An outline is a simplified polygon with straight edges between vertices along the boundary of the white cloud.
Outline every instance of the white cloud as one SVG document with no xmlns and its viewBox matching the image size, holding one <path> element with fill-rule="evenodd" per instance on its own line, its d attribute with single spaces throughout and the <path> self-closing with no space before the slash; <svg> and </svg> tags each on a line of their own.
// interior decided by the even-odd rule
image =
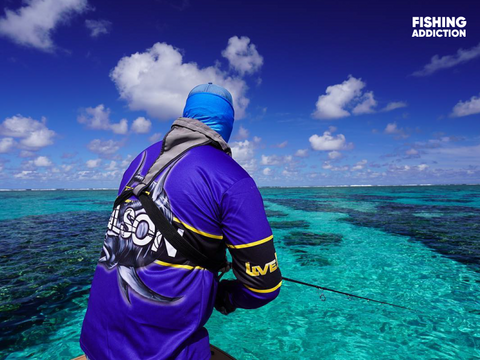
<svg viewBox="0 0 480 360">
<path fill-rule="evenodd" d="M 40 130 L 32 132 L 29 136 L 23 139 L 20 143 L 28 148 L 33 149 L 38 149 L 54 143 L 52 139 L 55 133 L 51 130 L 45 129 Z"/>
<path fill-rule="evenodd" d="M 21 179 L 33 179 L 36 172 L 31 170 L 24 170 L 18 173 L 14 174 L 14 178 Z"/>
<path fill-rule="evenodd" d="M 235 139 L 240 140 L 244 140 L 248 138 L 249 136 L 249 130 L 245 128 L 241 125 L 240 126 L 236 135 L 235 134 Z"/>
<path fill-rule="evenodd" d="M 387 124 L 387 125 L 384 131 L 387 134 L 394 134 L 398 132 L 397 124 L 394 122 L 395 123 L 391 123 Z"/>
<path fill-rule="evenodd" d="M 299 157 L 307 157 L 308 155 L 308 149 L 299 149 L 295 152 L 294 156 Z"/>
<path fill-rule="evenodd" d="M 422 70 L 417 71 L 412 74 L 414 76 L 425 76 L 430 75 L 439 70 L 444 69 L 450 68 L 463 63 L 467 62 L 480 56 L 480 44 L 466 50 L 460 48 L 455 55 L 448 55 L 441 57 L 438 55 L 434 55 L 431 59 L 430 63 L 426 64 Z"/>
<path fill-rule="evenodd" d="M 349 75 L 348 79 L 339 84 L 328 86 L 324 95 L 320 95 L 316 103 L 316 110 L 311 114 L 313 118 L 320 119 L 335 119 L 356 115 L 369 114 L 377 112 L 376 108 L 378 104 L 374 97 L 373 91 L 363 92 L 366 85 L 362 80 Z M 407 106 L 407 103 L 398 101 L 400 102 L 390 102 L 380 111 L 388 111 Z M 329 130 L 333 133 L 336 130 Z"/>
<path fill-rule="evenodd" d="M 111 111 L 102 104 L 101 104 L 94 108 L 89 107 L 84 110 L 77 118 L 78 123 L 86 124 L 88 128 L 94 129 L 109 130 L 111 129 L 109 116 Z"/>
<path fill-rule="evenodd" d="M 343 166 L 335 167 L 332 165 L 330 161 L 324 161 L 324 163 L 322 166 L 323 169 L 334 171 L 348 171 L 349 169 L 349 167 L 347 165 Z"/>
<path fill-rule="evenodd" d="M 114 171 L 118 169 L 117 164 L 117 162 L 112 160 L 109 164 L 105 169 L 107 171 Z M 96 159 L 99 161 L 100 163 L 100 159 Z M 91 161 L 93 161 L 92 159 Z"/>
<path fill-rule="evenodd" d="M 100 104 L 94 108 L 90 107 L 83 110 L 81 114 L 76 118 L 79 123 L 85 124 L 88 128 L 98 130 L 110 130 L 117 134 L 126 134 L 128 131 L 128 122 L 126 119 L 122 119 L 119 123 L 110 123 L 110 115 L 111 111 L 102 104 Z"/>
<path fill-rule="evenodd" d="M 271 169 L 267 167 L 268 168 L 264 168 L 262 172 L 264 174 L 262 175 L 268 176 L 272 174 L 272 170 Z"/>
<path fill-rule="evenodd" d="M 93 139 L 87 146 L 88 149 L 93 152 L 102 156 L 106 156 L 114 154 L 120 147 L 120 143 L 113 140 L 109 140 L 103 141 L 99 139 Z"/>
<path fill-rule="evenodd" d="M 279 165 L 281 162 L 281 157 L 280 157 L 276 155 L 266 156 L 268 155 L 261 155 L 261 164 L 264 165 Z"/>
<path fill-rule="evenodd" d="M 294 171 L 290 171 L 289 169 L 285 169 L 282 171 L 282 175 L 286 177 L 289 177 L 294 176 L 298 174 L 298 172 Z"/>
<path fill-rule="evenodd" d="M 470 100 L 464 102 L 460 101 L 455 105 L 452 111 L 451 116 L 454 117 L 461 117 L 470 115 L 480 113 L 480 96 L 472 96 Z"/>
<path fill-rule="evenodd" d="M 53 143 L 53 139 L 56 134 L 53 130 L 48 129 L 46 125 L 46 118 L 42 118 L 41 122 L 28 117 L 24 117 L 20 115 L 16 115 L 5 120 L 0 126 L 0 135 L 16 138 L 21 138 L 20 146 L 32 150 L 37 150 Z"/>
<path fill-rule="evenodd" d="M 161 140 L 162 138 L 162 133 L 155 133 L 148 138 L 148 139 L 151 143 L 155 143 Z"/>
<path fill-rule="evenodd" d="M 150 132 L 152 124 L 150 120 L 146 119 L 143 117 L 138 117 L 133 123 L 131 128 L 132 132 L 139 134 L 144 134 Z"/>
<path fill-rule="evenodd" d="M 397 138 L 402 138 L 404 139 L 409 137 L 410 135 L 406 133 L 406 131 L 402 128 L 400 128 L 398 127 L 396 122 L 392 122 L 394 123 L 388 123 L 384 131 L 385 134 L 396 135 Z"/>
<path fill-rule="evenodd" d="M 222 51 L 222 56 L 228 59 L 230 66 L 240 73 L 242 76 L 246 73 L 252 74 L 260 69 L 263 64 L 263 57 L 258 52 L 255 45 L 250 43 L 250 38 L 243 36 L 240 38 L 237 36 L 233 36 L 228 41 L 228 45 L 226 49 Z"/>
<path fill-rule="evenodd" d="M 417 168 L 419 171 L 423 171 L 427 169 L 429 166 L 425 164 L 421 164 L 417 166 Z"/>
<path fill-rule="evenodd" d="M 273 145 L 273 147 L 280 148 L 284 148 L 288 145 L 288 141 L 284 141 L 284 142 Z"/>
<path fill-rule="evenodd" d="M 408 150 L 405 153 L 408 155 L 417 155 L 418 153 L 418 151 L 416 149 L 412 148 Z"/>
<path fill-rule="evenodd" d="M 72 170 L 73 169 L 73 165 L 69 164 L 62 164 L 61 167 L 63 172 L 68 172 Z"/>
<path fill-rule="evenodd" d="M 325 131 L 323 135 L 319 136 L 316 134 L 312 135 L 309 139 L 311 146 L 314 150 L 325 151 L 343 150 L 347 150 L 353 148 L 353 143 L 347 143 L 344 135 L 340 134 L 333 136 L 329 131 Z"/>
<path fill-rule="evenodd" d="M 243 142 L 238 141 L 231 144 L 232 156 L 245 170 L 251 174 L 257 169 L 256 159 L 254 158 L 256 143 L 248 140 L 241 141 Z"/>
<path fill-rule="evenodd" d="M 362 102 L 358 104 L 353 108 L 352 113 L 356 115 L 357 115 L 376 112 L 373 108 L 377 105 L 377 101 L 374 98 L 373 92 L 369 92 L 365 93 L 362 97 Z"/>
<path fill-rule="evenodd" d="M 33 164 L 38 167 L 49 167 L 53 165 L 51 161 L 48 157 L 44 156 L 40 156 L 33 160 Z"/>
<path fill-rule="evenodd" d="M 396 102 L 391 102 L 386 105 L 381 111 L 387 112 L 390 111 L 400 108 L 407 107 L 407 103 L 405 102 L 400 101 Z"/>
<path fill-rule="evenodd" d="M 92 37 L 97 37 L 103 34 L 107 34 L 110 32 L 112 23 L 109 21 L 101 19 L 99 20 L 92 20 L 88 19 L 86 20 L 85 21 L 85 25 L 90 31 L 91 38 Z"/>
<path fill-rule="evenodd" d="M 408 165 L 403 165 L 399 166 L 391 165 L 389 168 L 389 170 L 393 171 L 397 170 L 398 171 L 407 171 L 411 170 L 411 167 Z"/>
<path fill-rule="evenodd" d="M 311 115 L 315 118 L 320 119 L 335 119 L 350 116 L 349 111 L 343 109 L 355 99 L 360 97 L 365 84 L 361 79 L 357 79 L 350 75 L 349 78 L 342 83 L 330 86 L 327 87 L 325 95 L 319 96 L 316 106 L 316 111 Z"/>
<path fill-rule="evenodd" d="M 332 151 L 328 153 L 328 155 L 329 159 L 334 160 L 342 157 L 342 154 L 340 152 L 336 151 Z"/>
<path fill-rule="evenodd" d="M 121 119 L 119 123 L 113 123 L 110 125 L 110 129 L 116 134 L 121 134 L 123 135 L 127 133 L 128 131 L 128 123 L 127 119 Z"/>
<path fill-rule="evenodd" d="M 241 162 L 253 158 L 254 152 L 254 147 L 251 141 L 245 140 L 246 141 L 239 142 L 235 142 L 231 145 L 232 153 L 233 158 L 238 162 Z"/>
<path fill-rule="evenodd" d="M 292 161 L 292 159 L 293 159 L 291 155 L 284 156 L 272 155 L 261 155 L 261 165 L 267 165 L 271 166 L 288 163 Z"/>
<path fill-rule="evenodd" d="M 361 170 L 364 168 L 368 161 L 365 159 L 362 160 L 356 163 L 356 165 L 351 168 L 352 171 L 356 171 Z"/>
<path fill-rule="evenodd" d="M 6 153 L 10 151 L 14 148 L 15 144 L 14 138 L 6 137 L 1 139 L 0 140 L 0 153 Z"/>
<path fill-rule="evenodd" d="M 88 7 L 87 0 L 32 0 L 24 2 L 26 5 L 14 11 L 6 8 L 4 17 L 0 19 L 0 33 L 21 45 L 33 47 L 45 51 L 53 51 L 55 46 L 51 38 L 51 34 L 56 27 L 61 24 L 66 24 L 73 15 L 86 11 Z"/>
<path fill-rule="evenodd" d="M 111 72 L 110 77 L 115 83 L 122 99 L 126 100 L 131 110 L 145 110 L 151 116 L 163 120 L 170 120 L 181 115 L 189 91 L 198 84 L 212 82 L 228 89 L 232 93 L 237 120 L 245 115 L 245 110 L 249 102 L 245 95 L 247 87 L 244 81 L 237 77 L 232 77 L 215 66 L 201 68 L 194 62 L 184 63 L 181 52 L 172 46 L 165 43 L 157 43 L 142 53 L 137 53 L 122 58 Z"/>
<path fill-rule="evenodd" d="M 122 160 L 121 165 L 122 168 L 127 168 L 125 167 L 129 166 L 133 159 L 133 157 L 130 153 L 129 155 L 127 155 L 125 159 Z"/>
<path fill-rule="evenodd" d="M 96 159 L 88 160 L 86 163 L 87 168 L 95 168 L 99 166 L 102 160 L 98 158 L 99 159 Z"/>
</svg>

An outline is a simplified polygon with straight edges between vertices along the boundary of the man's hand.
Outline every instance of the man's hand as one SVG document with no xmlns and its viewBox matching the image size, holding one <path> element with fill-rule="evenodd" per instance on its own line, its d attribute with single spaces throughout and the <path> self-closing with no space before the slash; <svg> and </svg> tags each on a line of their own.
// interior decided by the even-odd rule
<svg viewBox="0 0 480 360">
<path fill-rule="evenodd" d="M 218 286 L 215 303 L 215 309 L 221 313 L 227 315 L 232 312 L 236 310 L 236 309 L 230 301 L 229 296 L 229 288 L 234 285 L 235 280 L 222 280 Z"/>
</svg>

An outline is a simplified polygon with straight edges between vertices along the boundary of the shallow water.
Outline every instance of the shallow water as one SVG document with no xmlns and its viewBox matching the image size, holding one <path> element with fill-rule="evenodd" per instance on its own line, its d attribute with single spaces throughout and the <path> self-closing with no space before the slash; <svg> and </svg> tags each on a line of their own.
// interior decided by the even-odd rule
<svg viewBox="0 0 480 360">
<path fill-rule="evenodd" d="M 321 292 L 295 284 L 284 282 L 279 298 L 264 308 L 252 311 L 238 310 L 226 317 L 215 312 L 207 325 L 212 343 L 241 359 L 301 359 L 363 359 L 382 358 L 395 359 L 418 358 L 467 359 L 480 358 L 480 186 L 434 186 L 428 187 L 316 188 L 261 189 L 275 238 L 279 262 L 284 276 L 406 306 L 416 311 L 399 309 L 325 292 L 326 302 L 320 299 Z M 81 354 L 78 339 L 94 268 L 98 258 L 115 191 L 62 191 L 40 192 L 3 192 L 4 206 L 0 208 L 1 255 L 0 260 L 0 359 L 68 359 Z"/>
</svg>

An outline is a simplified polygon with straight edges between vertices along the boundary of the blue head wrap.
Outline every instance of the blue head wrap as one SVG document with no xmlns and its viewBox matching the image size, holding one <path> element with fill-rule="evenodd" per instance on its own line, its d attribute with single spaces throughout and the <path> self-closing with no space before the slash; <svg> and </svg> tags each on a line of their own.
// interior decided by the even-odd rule
<svg viewBox="0 0 480 360">
<path fill-rule="evenodd" d="M 183 117 L 194 118 L 204 123 L 214 130 L 219 133 L 227 143 L 232 132 L 234 119 L 234 113 L 232 95 L 224 88 L 211 83 L 199 85 L 192 89 L 188 96 L 183 113 Z"/>
</svg>

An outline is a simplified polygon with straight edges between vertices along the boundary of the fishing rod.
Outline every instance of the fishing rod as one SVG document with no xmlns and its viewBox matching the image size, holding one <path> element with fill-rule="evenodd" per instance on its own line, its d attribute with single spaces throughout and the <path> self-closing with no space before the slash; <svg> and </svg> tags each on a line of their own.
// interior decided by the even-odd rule
<svg viewBox="0 0 480 360">
<path fill-rule="evenodd" d="M 348 293 L 337 290 L 324 287 L 318 285 L 312 284 L 297 280 L 285 277 L 282 277 L 283 280 L 286 281 L 314 288 L 319 289 L 323 291 L 327 291 L 344 295 L 350 298 L 356 298 L 364 300 L 378 303 L 404 309 L 406 310 L 415 311 L 415 310 L 399 305 L 377 300 Z M 219 280 L 229 271 L 231 270 L 231 263 L 227 262 L 226 268 L 220 269 L 221 273 L 218 279 Z M 319 298 L 323 301 L 327 300 L 326 299 L 325 295 L 321 294 Z"/>
<path fill-rule="evenodd" d="M 413 311 L 415 311 L 411 309 L 403 306 L 390 303 L 373 299 L 352 294 L 332 289 L 313 284 L 308 283 L 284 277 L 282 277 L 283 280 L 302 285 L 306 286 L 311 287 L 325 291 L 336 293 L 347 296 L 350 298 L 356 298 L 369 301 L 378 303 L 408 310 Z M 324 301 L 326 300 L 325 295 L 321 294 L 320 298 Z"/>
</svg>

